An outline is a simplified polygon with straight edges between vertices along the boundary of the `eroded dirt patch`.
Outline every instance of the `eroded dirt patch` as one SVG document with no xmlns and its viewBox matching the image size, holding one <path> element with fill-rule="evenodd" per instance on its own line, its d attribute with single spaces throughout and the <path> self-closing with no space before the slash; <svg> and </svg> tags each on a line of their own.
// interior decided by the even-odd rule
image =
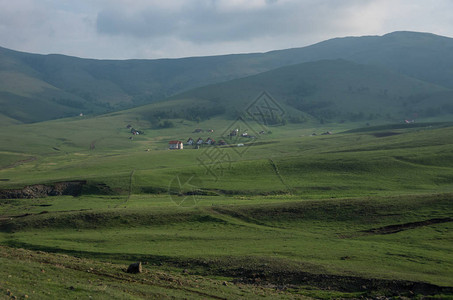
<svg viewBox="0 0 453 300">
<path fill-rule="evenodd" d="M 81 181 L 77 181 L 59 182 L 47 185 L 42 184 L 32 185 L 27 186 L 21 189 L 4 189 L 0 190 L 0 199 L 25 199 L 40 198 L 50 196 L 58 196 L 65 195 L 78 196 L 81 194 L 83 186 L 86 184 L 86 181 L 82 180 Z"/>
<path fill-rule="evenodd" d="M 377 278 L 368 278 L 357 276 L 341 275 L 306 272 L 305 271 L 288 268 L 273 267 L 267 264 L 252 267 L 245 265 L 236 267 L 224 265 L 220 262 L 203 261 L 196 261 L 192 260 L 189 267 L 193 267 L 197 265 L 203 269 L 202 273 L 209 275 L 225 276 L 232 277 L 234 283 L 249 284 L 263 286 L 274 286 L 283 289 L 289 288 L 295 290 L 302 289 L 309 286 L 324 290 L 369 294 L 376 293 L 383 295 L 390 296 L 404 295 L 411 297 L 415 295 L 431 295 L 444 294 L 449 295 L 453 294 L 453 287 L 449 286 L 441 286 L 425 282 L 421 282 L 405 280 L 396 280 Z"/>
<path fill-rule="evenodd" d="M 436 218 L 423 221 L 400 224 L 390 225 L 382 227 L 369 229 L 369 230 L 362 231 L 369 234 L 391 234 L 410 229 L 442 223 L 453 222 L 453 218 L 449 217 L 445 218 Z"/>
</svg>

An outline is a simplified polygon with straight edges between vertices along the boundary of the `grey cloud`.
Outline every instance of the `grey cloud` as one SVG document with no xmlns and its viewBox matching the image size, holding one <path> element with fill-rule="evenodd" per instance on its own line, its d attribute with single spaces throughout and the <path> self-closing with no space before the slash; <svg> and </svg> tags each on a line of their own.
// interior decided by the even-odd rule
<svg viewBox="0 0 453 300">
<path fill-rule="evenodd" d="M 198 43 L 222 41 L 238 41 L 265 36 L 273 36 L 286 35 L 333 27 L 333 20 L 336 12 L 341 12 L 342 7 L 338 5 L 332 5 L 330 1 L 317 1 L 315 5 L 310 1 L 297 1 L 279 5 L 277 0 L 266 0 L 266 6 L 252 10 L 235 9 L 231 10 L 220 10 L 215 1 L 210 2 L 198 1 L 198 5 L 187 5 L 172 11 L 157 8 L 137 11 L 132 13 L 124 13 L 120 10 L 104 10 L 98 14 L 97 25 L 98 32 L 102 34 L 155 38 L 165 36 L 169 36 Z M 323 24 L 321 28 L 318 24 Z"/>
<path fill-rule="evenodd" d="M 104 10 L 98 14 L 96 23 L 97 31 L 102 34 L 115 35 L 129 35 L 139 37 L 156 37 L 171 34 L 177 29 L 176 23 L 174 24 L 172 16 L 159 11 L 149 10 L 131 14 L 124 14 L 116 10 Z"/>
<path fill-rule="evenodd" d="M 303 46 L 337 36 L 383 34 L 397 30 L 427 31 L 442 35 L 453 36 L 453 25 L 450 12 L 453 8 L 452 0 L 438 0 L 428 7 L 424 0 L 167 0 L 85 0 L 71 1 L 49 0 L 0 0 L 0 46 L 28 52 L 47 53 L 60 53 L 85 57 L 108 58 L 142 58 L 175 57 L 263 51 Z"/>
</svg>

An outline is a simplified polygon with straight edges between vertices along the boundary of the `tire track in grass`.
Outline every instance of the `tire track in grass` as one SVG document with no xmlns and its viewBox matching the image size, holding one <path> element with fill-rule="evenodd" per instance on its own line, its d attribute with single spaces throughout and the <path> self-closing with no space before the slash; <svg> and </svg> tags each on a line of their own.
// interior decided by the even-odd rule
<svg viewBox="0 0 453 300">
<path fill-rule="evenodd" d="M 230 210 L 226 208 L 216 207 L 209 207 L 204 209 L 214 217 L 219 219 L 229 224 L 258 229 L 261 230 L 268 230 L 277 231 L 283 233 L 290 233 L 287 228 L 277 226 L 273 225 L 267 224 L 256 219 L 250 217 L 246 215 L 233 210 Z"/>
<path fill-rule="evenodd" d="M 116 205 L 115 208 L 117 208 L 121 205 L 126 205 L 129 200 L 132 194 L 132 187 L 134 172 L 135 174 L 135 170 L 134 168 L 131 172 L 129 179 L 129 189 L 127 198 L 122 202 Z"/>
<path fill-rule="evenodd" d="M 270 165 L 271 165 L 275 173 L 281 182 L 286 188 L 290 195 L 292 195 L 292 189 L 284 180 L 280 173 L 276 164 L 273 160 L 274 159 L 269 158 Z"/>
<path fill-rule="evenodd" d="M 8 169 L 10 168 L 14 168 L 23 164 L 34 161 L 38 158 L 35 157 L 31 157 L 29 158 L 17 161 L 11 164 L 1 167 L 0 166 L 0 170 Z M 5 181 L 7 180 L 2 180 Z"/>
</svg>

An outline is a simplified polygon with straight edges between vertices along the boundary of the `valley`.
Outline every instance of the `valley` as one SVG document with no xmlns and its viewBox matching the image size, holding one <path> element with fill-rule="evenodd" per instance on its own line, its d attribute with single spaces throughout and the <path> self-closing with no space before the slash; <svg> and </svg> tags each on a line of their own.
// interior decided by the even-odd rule
<svg viewBox="0 0 453 300">
<path fill-rule="evenodd" d="M 451 299 L 453 295 L 453 153 L 452 90 L 447 63 L 434 77 L 403 59 L 398 68 L 385 67 L 403 48 L 414 47 L 413 53 L 433 58 L 451 39 L 432 35 L 400 32 L 378 37 L 333 39 L 310 47 L 258 54 L 148 61 L 92 61 L 56 55 L 38 56 L 0 48 L 0 99 L 3 103 L 0 118 L 0 251 L 0 293 L 6 297 L 53 299 L 57 298 L 136 299 L 174 298 L 179 299 L 388 299 Z M 136 274 L 126 273 L 129 264 L 141 261 L 143 272 Z M 65 93 L 65 102 L 52 100 L 53 93 Z M 119 73 L 117 68 L 130 69 L 129 77 Z M 369 49 L 389 47 L 378 55 Z M 370 51 L 366 59 L 362 51 L 349 51 L 355 48 Z M 374 64 L 381 55 L 387 58 Z"/>
<path fill-rule="evenodd" d="M 2 189 L 83 180 L 81 194 L 2 200 L 0 208 L 2 250 L 20 257 L 27 248 L 33 264 L 40 263 L 42 255 L 65 255 L 62 262 L 80 282 L 87 275 L 92 276 L 108 289 L 116 290 L 111 280 L 148 280 L 158 272 L 163 272 L 184 286 L 201 277 L 205 287 L 181 291 L 198 297 L 197 292 L 233 297 L 239 287 L 243 296 L 261 293 L 268 297 L 357 297 L 361 295 L 442 295 L 451 293 L 451 232 L 453 160 L 453 131 L 450 123 L 387 125 L 313 136 L 313 128 L 277 127 L 253 142 L 244 139 L 244 147 L 216 146 L 186 147 L 182 150 L 166 150 L 168 139 L 193 135 L 194 126 L 207 128 L 221 120 L 212 120 L 205 124 L 181 125 L 152 134 L 153 129 L 144 128 L 144 134 L 128 139 L 131 134 L 125 126 L 111 129 L 110 137 L 96 143 L 96 148 L 90 150 L 91 130 L 77 130 L 64 141 L 44 146 L 37 140 L 36 152 L 11 151 L 0 172 Z M 120 267 L 135 261 L 146 262 L 146 273 L 138 277 L 123 277 Z M 72 256 L 97 265 L 111 275 L 89 274 L 73 266 Z M 162 286 L 155 281 L 146 284 L 149 296 L 161 289 L 174 291 L 171 282 Z M 58 294 L 74 285 L 56 278 L 54 292 Z M 10 282 L 8 289 L 29 293 L 34 292 L 20 282 Z M 213 160 L 205 154 L 219 150 L 229 161 Z M 378 230 L 387 226 L 403 226 L 401 230 L 384 235 Z M 77 293 L 104 294 L 89 285 Z M 217 286 L 226 280 L 227 288 L 218 291 Z M 402 224 L 422 224 L 405 229 Z M 46 284 L 38 289 L 53 290 Z M 329 128 L 316 128 L 319 134 Z M 431 219 L 444 221 L 429 223 Z M 64 126 L 53 126 L 65 131 Z"/>
</svg>

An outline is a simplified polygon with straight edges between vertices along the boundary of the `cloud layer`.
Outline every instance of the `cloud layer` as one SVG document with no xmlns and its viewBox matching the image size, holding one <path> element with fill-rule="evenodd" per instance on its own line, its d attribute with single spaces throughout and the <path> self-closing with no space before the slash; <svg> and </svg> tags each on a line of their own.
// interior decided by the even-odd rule
<svg viewBox="0 0 453 300">
<path fill-rule="evenodd" d="M 187 56 L 253 52 L 304 46 L 333 37 L 383 34 L 398 30 L 408 30 L 430 32 L 453 37 L 453 2 L 449 0 L 438 0 L 427 5 L 426 1 L 418 0 L 224 0 L 77 0 L 0 0 L 0 46 L 29 52 L 46 53 L 56 53 L 95 58 L 112 58 L 116 59 L 139 58 L 182 57 Z"/>
</svg>

